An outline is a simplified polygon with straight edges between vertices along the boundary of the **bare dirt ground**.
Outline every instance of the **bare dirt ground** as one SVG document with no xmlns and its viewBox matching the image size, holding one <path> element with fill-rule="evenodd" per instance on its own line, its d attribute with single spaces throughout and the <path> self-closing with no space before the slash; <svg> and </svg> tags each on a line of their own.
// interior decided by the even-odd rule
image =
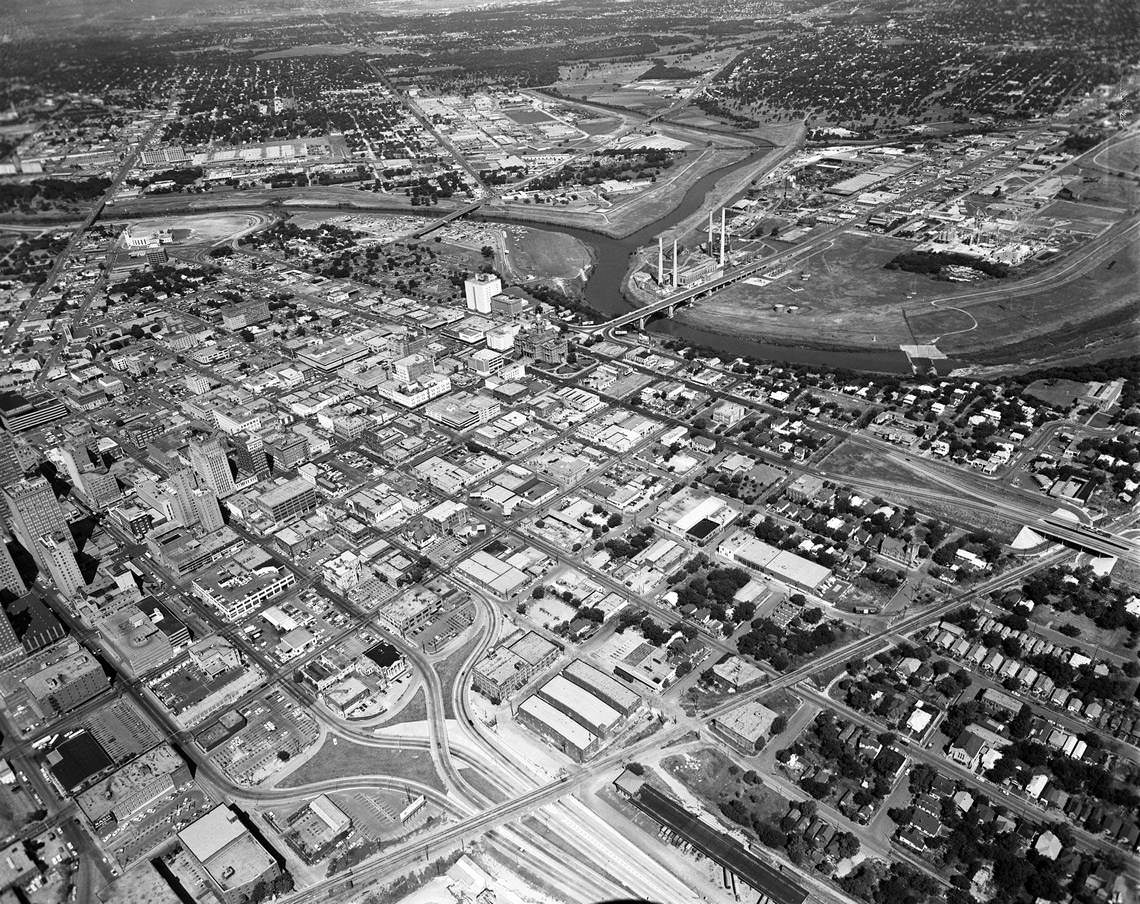
<svg viewBox="0 0 1140 904">
<path fill-rule="evenodd" d="M 141 233 L 164 229 L 175 229 L 175 244 L 193 244 L 212 243 L 231 239 L 245 232 L 264 224 L 268 219 L 263 215 L 250 213 L 217 213 L 193 216 L 182 216 L 160 217 L 132 221 L 130 225 L 132 233 Z M 184 235 L 181 231 L 188 231 Z"/>
</svg>

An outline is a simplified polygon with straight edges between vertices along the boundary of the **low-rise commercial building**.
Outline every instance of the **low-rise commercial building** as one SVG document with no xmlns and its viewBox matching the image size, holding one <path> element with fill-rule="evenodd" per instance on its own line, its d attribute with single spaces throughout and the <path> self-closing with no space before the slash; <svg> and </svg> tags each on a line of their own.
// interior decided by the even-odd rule
<svg viewBox="0 0 1140 904">
<path fill-rule="evenodd" d="M 242 823 L 237 813 L 228 805 L 222 804 L 179 832 L 178 838 L 204 883 L 211 887 L 225 904 L 238 904 L 249 899 L 249 892 L 260 883 L 268 886 L 281 872 L 274 858 L 249 831 Z"/>
<path fill-rule="evenodd" d="M 526 632 L 513 640 L 494 648 L 473 670 L 473 685 L 476 690 L 493 700 L 504 700 L 556 661 L 561 651 L 556 644 L 534 632 Z"/>
</svg>

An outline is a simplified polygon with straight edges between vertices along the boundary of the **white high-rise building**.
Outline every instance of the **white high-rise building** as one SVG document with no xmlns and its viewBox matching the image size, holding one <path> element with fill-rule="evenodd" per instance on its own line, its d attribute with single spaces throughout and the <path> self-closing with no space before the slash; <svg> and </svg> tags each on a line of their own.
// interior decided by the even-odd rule
<svg viewBox="0 0 1140 904">
<path fill-rule="evenodd" d="M 464 286 L 467 309 L 484 314 L 491 313 L 491 299 L 502 292 L 502 284 L 500 278 L 494 274 L 480 273 L 465 280 Z"/>
<path fill-rule="evenodd" d="M 61 594 L 66 597 L 71 598 L 86 585 L 70 543 L 70 534 L 65 531 L 56 531 L 38 538 L 36 545 L 38 549 L 38 559 Z"/>
<path fill-rule="evenodd" d="M 488 348 L 499 352 L 505 352 L 511 350 L 514 345 L 516 335 L 520 332 L 521 326 L 517 323 L 501 325 L 486 332 L 486 343 Z"/>
</svg>

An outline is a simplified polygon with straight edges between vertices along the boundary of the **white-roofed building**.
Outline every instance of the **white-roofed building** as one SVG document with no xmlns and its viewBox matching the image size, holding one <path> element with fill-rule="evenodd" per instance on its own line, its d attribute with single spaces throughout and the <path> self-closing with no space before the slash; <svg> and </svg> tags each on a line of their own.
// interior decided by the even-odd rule
<svg viewBox="0 0 1140 904">
<path fill-rule="evenodd" d="M 520 706 L 516 715 L 518 721 L 541 735 L 560 750 L 576 761 L 582 761 L 596 749 L 600 739 L 576 721 L 539 696 L 531 696 Z"/>
<path fill-rule="evenodd" d="M 559 675 L 544 683 L 537 695 L 599 737 L 605 737 L 621 719 L 621 713 L 584 688 Z"/>
</svg>

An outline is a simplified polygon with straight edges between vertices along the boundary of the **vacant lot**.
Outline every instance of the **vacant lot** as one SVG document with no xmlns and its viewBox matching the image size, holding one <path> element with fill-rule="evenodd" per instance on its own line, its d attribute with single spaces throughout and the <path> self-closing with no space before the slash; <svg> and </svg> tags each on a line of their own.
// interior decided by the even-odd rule
<svg viewBox="0 0 1140 904">
<path fill-rule="evenodd" d="M 507 268 L 516 279 L 524 280 L 532 278 L 571 279 L 579 277 L 591 262 L 590 249 L 577 238 L 564 233 L 528 228 L 519 237 L 514 229 L 506 231 L 505 247 L 508 253 Z"/>
<path fill-rule="evenodd" d="M 281 787 L 301 787 L 312 783 L 342 778 L 348 781 L 361 776 L 381 775 L 411 780 L 443 790 L 443 785 L 427 752 L 422 750 L 364 746 L 330 736 L 319 751 L 302 767 L 287 777 Z"/>
<path fill-rule="evenodd" d="M 1059 409 L 1065 409 L 1072 405 L 1085 391 L 1087 384 L 1066 380 L 1038 380 L 1031 383 L 1025 388 L 1024 393 Z"/>
</svg>

